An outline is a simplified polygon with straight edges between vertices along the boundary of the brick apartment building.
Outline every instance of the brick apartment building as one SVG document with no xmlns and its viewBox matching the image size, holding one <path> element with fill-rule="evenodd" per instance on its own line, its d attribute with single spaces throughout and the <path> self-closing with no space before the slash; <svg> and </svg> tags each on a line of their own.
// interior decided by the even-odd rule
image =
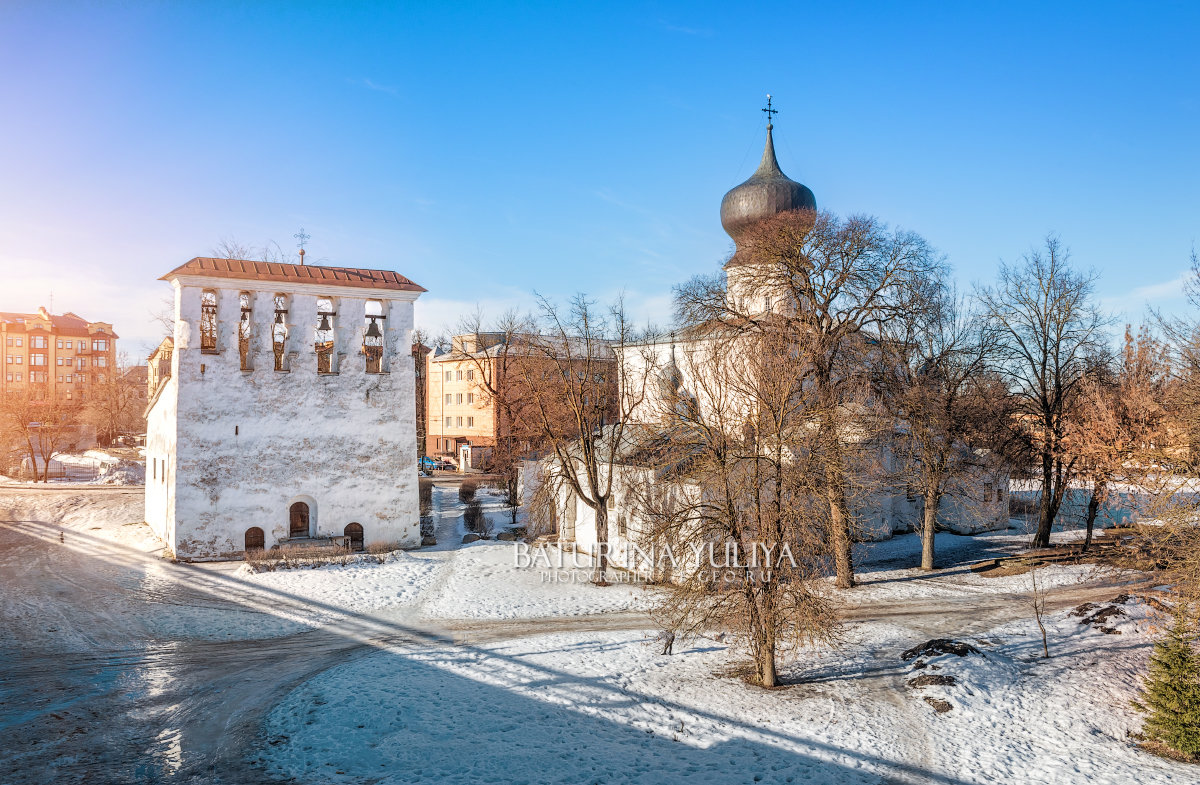
<svg viewBox="0 0 1200 785">
<path fill-rule="evenodd" d="M 0 377 L 0 399 L 12 394 L 31 392 L 40 397 L 54 398 L 64 402 L 81 404 L 89 398 L 89 387 L 105 382 L 110 374 L 116 373 L 116 335 L 110 323 L 89 321 L 73 313 L 53 315 L 43 307 L 36 313 L 0 312 L 0 350 L 3 354 L 3 373 Z"/>
</svg>

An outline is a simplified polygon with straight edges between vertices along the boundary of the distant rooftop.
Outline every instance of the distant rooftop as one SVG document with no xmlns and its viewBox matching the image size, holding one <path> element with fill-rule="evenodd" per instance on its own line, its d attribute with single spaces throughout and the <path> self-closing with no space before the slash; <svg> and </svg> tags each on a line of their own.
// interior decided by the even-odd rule
<svg viewBox="0 0 1200 785">
<path fill-rule="evenodd" d="M 395 271 L 293 264 L 205 257 L 197 257 L 166 274 L 159 280 L 168 280 L 181 275 L 191 275 L 271 282 L 343 285 L 378 289 L 423 292 L 428 291 Z"/>
<path fill-rule="evenodd" d="M 111 324 L 106 322 L 91 322 L 70 311 L 59 315 L 49 313 L 45 307 L 40 307 L 36 313 L 0 312 L 0 322 L 9 325 L 9 331 L 27 331 L 31 329 L 47 329 L 56 335 L 86 337 L 96 333 L 106 333 L 113 338 L 119 337 L 111 331 Z"/>
</svg>

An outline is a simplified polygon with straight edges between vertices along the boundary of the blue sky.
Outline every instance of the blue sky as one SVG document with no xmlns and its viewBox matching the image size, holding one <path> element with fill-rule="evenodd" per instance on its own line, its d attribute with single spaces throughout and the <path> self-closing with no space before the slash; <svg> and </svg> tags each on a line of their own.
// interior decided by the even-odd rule
<svg viewBox="0 0 1200 785">
<path fill-rule="evenodd" d="M 624 290 L 635 313 L 665 321 L 672 285 L 718 267 L 731 246 L 719 223 L 719 198 L 753 171 L 762 149 L 764 94 L 777 99 L 776 144 L 783 171 L 812 188 L 822 209 L 868 214 L 918 232 L 947 254 L 962 285 L 992 280 L 998 260 L 1012 260 L 1054 231 L 1080 264 L 1100 272 L 1099 294 L 1119 318 L 1138 320 L 1147 303 L 1182 309 L 1179 282 L 1200 232 L 1200 57 L 1197 53 L 1199 3 L 718 3 L 24 3 L 8 0 L 0 13 L 0 310 L 29 310 L 43 304 L 114 322 L 135 354 L 158 333 L 146 315 L 163 293 L 158 276 L 229 237 L 258 246 L 272 239 L 291 252 L 301 226 L 310 234 L 309 261 L 399 270 L 427 288 L 417 319 L 437 330 L 477 303 L 489 311 L 530 302 L 534 290 L 559 298 L 581 290 L 605 300 Z"/>
</svg>

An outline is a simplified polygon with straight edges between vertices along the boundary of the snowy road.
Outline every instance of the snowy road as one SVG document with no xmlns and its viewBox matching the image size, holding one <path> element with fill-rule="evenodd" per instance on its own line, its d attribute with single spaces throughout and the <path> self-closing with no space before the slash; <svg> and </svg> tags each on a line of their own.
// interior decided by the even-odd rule
<svg viewBox="0 0 1200 785">
<path fill-rule="evenodd" d="M 325 684 L 342 700 L 368 700 L 352 708 L 364 728 L 393 706 L 368 706 L 373 691 L 359 682 L 381 663 L 409 670 L 413 685 L 428 684 L 434 701 L 465 689 L 456 672 L 510 674 L 520 682 L 573 683 L 579 679 L 537 659 L 597 640 L 601 650 L 639 657 L 636 640 L 651 625 L 637 610 L 569 616 L 537 611 L 531 617 L 506 617 L 517 600 L 488 605 L 489 580 L 507 579 L 495 546 L 455 548 L 458 524 L 452 511 L 438 523 L 442 548 L 409 557 L 432 560 L 427 570 L 406 562 L 399 567 L 429 577 L 422 601 L 356 613 L 246 577 L 233 565 L 199 567 L 162 562 L 139 524 L 140 489 L 95 489 L 83 494 L 71 491 L 0 492 L 0 664 L 0 783 L 167 782 L 364 781 L 348 769 L 281 771 L 274 748 L 307 766 L 307 754 L 277 728 L 307 714 L 287 710 L 296 700 L 322 704 Z M 933 777 L 927 721 L 904 695 L 902 671 L 894 666 L 897 645 L 939 636 L 981 633 L 1028 614 L 1019 581 L 1011 592 L 981 591 L 972 576 L 925 579 L 916 593 L 894 589 L 911 579 L 882 570 L 856 597 L 847 614 L 854 630 L 886 628 L 886 648 L 822 665 L 829 675 L 856 669 L 856 690 L 895 711 L 863 720 L 862 733 L 885 744 L 907 764 L 885 767 L 891 782 L 959 781 Z M 1053 608 L 1113 596 L 1112 582 L 1062 584 L 1051 592 Z M 542 611 L 568 605 L 604 610 L 603 591 L 584 586 L 576 592 L 538 595 Z M 479 595 L 476 619 L 432 613 L 446 603 L 445 593 Z M 611 692 L 590 676 L 583 680 L 602 702 L 632 700 L 642 687 L 631 684 Z M 701 648 L 695 657 L 670 658 L 669 668 L 716 667 L 725 654 Z M 647 696 L 644 705 L 667 707 L 699 725 L 721 726 L 721 719 Z M 502 680 L 487 693 L 499 708 L 521 690 Z M 835 764 L 849 773 L 838 781 L 860 781 L 854 756 Z M 725 680 L 717 688 L 743 696 L 747 689 Z M 617 733 L 603 722 L 582 735 Z M 639 737 L 639 754 L 676 755 L 656 746 L 647 754 Z M 620 664 L 599 660 L 589 667 L 619 670 Z M 861 782 L 882 781 L 867 768 Z M 532 648 L 530 635 L 553 644 Z M 365 751 L 344 765 L 363 765 Z M 803 690 L 823 690 L 819 677 Z M 886 551 L 875 560 L 890 568 Z M 555 703 L 551 713 L 574 711 Z M 987 548 L 963 539 L 962 547 Z M 563 738 L 564 752 L 576 741 Z"/>
</svg>

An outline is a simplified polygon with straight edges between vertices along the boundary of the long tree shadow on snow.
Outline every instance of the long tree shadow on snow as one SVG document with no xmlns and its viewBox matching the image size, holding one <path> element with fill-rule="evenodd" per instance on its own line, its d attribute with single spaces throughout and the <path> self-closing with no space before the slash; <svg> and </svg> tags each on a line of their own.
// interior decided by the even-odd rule
<svg viewBox="0 0 1200 785">
<path fill-rule="evenodd" d="M 168 569 L 184 597 L 207 596 L 237 612 L 290 613 L 316 608 L 337 617 L 331 624 L 300 634 L 259 641 L 131 641 L 123 652 L 60 653 L 48 664 L 40 651 L 24 657 L 18 640 L 0 676 L 0 695 L 30 702 L 31 707 L 0 726 L 6 740 L 4 756 L 31 782 L 241 782 L 266 779 L 259 750 L 291 744 L 291 738 L 261 736 L 263 716 L 288 691 L 298 688 L 282 705 L 296 709 L 295 716 L 276 715 L 275 722 L 302 735 L 310 719 L 329 711 L 352 719 L 333 736 L 294 753 L 311 761 L 297 782 L 323 781 L 339 770 L 401 782 L 419 781 L 578 782 L 794 782 L 920 782 L 956 785 L 961 781 L 910 762 L 884 760 L 868 751 L 839 747 L 622 687 L 604 678 L 575 675 L 513 655 L 452 641 L 451 635 L 374 614 L 355 613 L 182 563 Z M 86 543 L 87 557 L 134 572 L 151 560 L 144 553 L 71 529 L 72 540 Z M 62 701 L 38 699 L 39 678 L 53 668 L 62 690 L 83 690 L 91 699 L 77 701 L 63 724 Z M 39 541 L 48 549 L 61 548 L 58 525 L 24 520 L 3 526 L 9 533 Z M 522 692 L 460 675 L 447 666 L 495 674 L 502 671 Z M 332 667 L 366 669 L 363 678 L 335 691 L 327 686 L 340 672 Z M 618 721 L 597 715 L 601 711 L 630 714 Z M 430 660 L 431 646 L 443 662 Z"/>
</svg>

